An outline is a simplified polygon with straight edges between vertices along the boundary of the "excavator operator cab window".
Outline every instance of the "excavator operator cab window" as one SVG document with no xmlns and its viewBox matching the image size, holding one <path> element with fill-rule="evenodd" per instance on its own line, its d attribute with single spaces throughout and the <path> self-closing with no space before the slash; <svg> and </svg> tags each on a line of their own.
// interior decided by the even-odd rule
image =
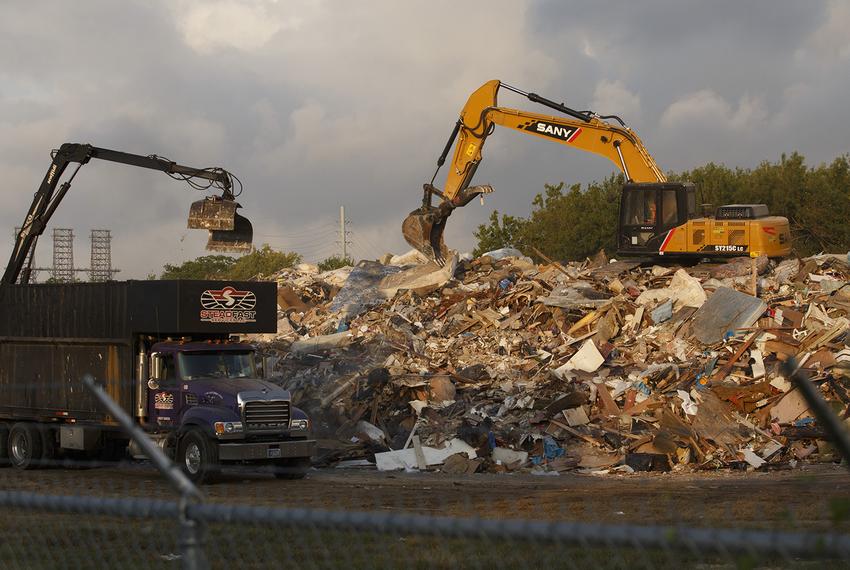
<svg viewBox="0 0 850 570">
<path fill-rule="evenodd" d="M 664 215 L 658 203 L 658 189 L 654 187 L 637 187 L 633 186 L 627 188 L 624 192 L 622 203 L 621 220 L 622 225 L 631 227 L 629 242 L 631 246 L 643 246 L 655 234 L 660 215 Z"/>
<path fill-rule="evenodd" d="M 696 207 L 696 192 L 695 187 L 691 186 L 686 187 L 687 205 L 687 218 L 691 219 L 697 216 Z"/>
<path fill-rule="evenodd" d="M 662 192 L 662 228 L 666 229 L 675 226 L 678 219 L 677 198 L 677 192 L 673 189 L 664 189 Z"/>
<path fill-rule="evenodd" d="M 693 186 L 673 183 L 631 183 L 624 186 L 621 204 L 620 231 L 619 229 L 621 246 L 632 250 L 640 249 L 657 250 L 663 238 L 670 229 L 681 224 L 694 215 L 696 207 L 696 198 Z"/>
<path fill-rule="evenodd" d="M 657 220 L 658 210 L 656 202 L 656 190 L 654 189 L 634 189 L 630 190 L 625 198 L 625 210 L 623 218 L 628 225 L 643 226 L 654 226 Z"/>
</svg>

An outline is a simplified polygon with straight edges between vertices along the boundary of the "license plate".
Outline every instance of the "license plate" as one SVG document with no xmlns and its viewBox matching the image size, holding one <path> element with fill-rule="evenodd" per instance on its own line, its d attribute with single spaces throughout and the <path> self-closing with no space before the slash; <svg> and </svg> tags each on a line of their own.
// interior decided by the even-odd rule
<svg viewBox="0 0 850 570">
<path fill-rule="evenodd" d="M 280 458 L 281 456 L 281 449 L 279 448 L 270 448 L 267 450 L 268 456 L 268 458 Z"/>
</svg>

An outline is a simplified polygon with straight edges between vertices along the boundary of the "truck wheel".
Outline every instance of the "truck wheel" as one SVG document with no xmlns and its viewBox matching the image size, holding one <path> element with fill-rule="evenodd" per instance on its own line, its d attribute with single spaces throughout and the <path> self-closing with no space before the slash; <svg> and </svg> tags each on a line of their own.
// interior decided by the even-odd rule
<svg viewBox="0 0 850 570">
<path fill-rule="evenodd" d="M 311 462 L 309 458 L 298 458 L 296 459 L 287 459 L 276 462 L 274 467 L 274 476 L 279 479 L 290 480 L 304 479 L 311 466 Z"/>
<path fill-rule="evenodd" d="M 10 461 L 15 468 L 26 470 L 38 467 L 42 456 L 42 437 L 39 429 L 35 424 L 27 423 L 17 423 L 10 429 L 8 444 Z"/>
<path fill-rule="evenodd" d="M 199 429 L 190 429 L 180 441 L 178 448 L 177 461 L 184 472 L 193 482 L 198 484 L 208 481 L 216 475 L 220 469 L 218 462 L 218 449 L 216 444 L 212 441 Z"/>
<path fill-rule="evenodd" d="M 9 454 L 9 428 L 7 424 L 0 424 L 0 467 L 7 467 L 10 465 Z"/>
</svg>

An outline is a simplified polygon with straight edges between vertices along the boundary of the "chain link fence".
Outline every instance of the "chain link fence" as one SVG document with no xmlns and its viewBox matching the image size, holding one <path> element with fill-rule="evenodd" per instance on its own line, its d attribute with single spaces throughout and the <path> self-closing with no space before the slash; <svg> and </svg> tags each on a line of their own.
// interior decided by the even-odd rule
<svg viewBox="0 0 850 570">
<path fill-rule="evenodd" d="M 536 477 L 531 475 L 451 475 L 436 473 L 385 473 L 353 469 L 313 470 L 301 481 L 277 480 L 272 466 L 228 467 L 217 481 L 198 490 L 92 381 L 87 385 L 150 457 L 150 461 L 108 461 L 71 457 L 47 459 L 34 470 L 0 469 L 0 567 L 9 568 L 269 568 L 288 566 L 308 568 L 510 568 L 523 566 L 577 568 L 799 568 L 850 567 L 850 475 L 838 465 L 805 466 L 791 471 L 737 473 Z"/>
<path fill-rule="evenodd" d="M 0 492 L 0 559 L 5 568 L 265 568 L 293 565 L 308 568 L 477 568 L 535 566 L 575 568 L 813 568 L 850 566 L 850 535 L 846 522 L 847 506 L 832 498 L 816 505 L 817 515 L 803 508 L 799 513 L 751 512 L 748 518 L 727 510 L 727 526 L 717 525 L 724 517 L 698 506 L 682 516 L 690 521 L 674 523 L 676 500 L 666 505 L 666 517 L 651 516 L 658 509 L 632 514 L 626 524 L 611 524 L 618 514 L 606 512 L 609 505 L 587 500 L 574 520 L 568 517 L 575 509 L 542 511 L 538 519 L 528 519 L 527 497 L 504 498 L 491 502 L 423 499 L 417 508 L 414 497 L 443 492 L 454 485 L 473 486 L 476 481 L 433 474 L 421 475 L 313 471 L 304 482 L 279 481 L 263 473 L 226 473 L 221 481 L 205 486 L 203 500 L 175 500 L 166 481 L 149 465 L 123 464 L 71 469 L 66 466 L 27 472 L 3 470 L 0 479 L 8 490 Z M 357 481 L 341 490 L 360 488 L 360 498 L 339 502 L 332 508 L 273 506 L 307 504 L 320 498 L 305 496 L 344 481 L 349 477 Z M 551 502 L 553 491 L 562 493 L 565 505 L 570 501 L 570 485 L 545 484 L 533 494 Z M 396 489 L 407 488 L 406 503 L 380 487 L 391 476 Z M 789 478 L 791 485 L 825 486 L 816 473 L 811 480 Z M 832 469 L 825 480 L 847 487 L 847 476 Z M 633 489 L 646 481 L 633 477 L 610 483 Z M 493 477 L 484 477 L 478 485 L 497 492 Z M 375 491 L 371 509 L 357 508 L 369 502 L 370 485 Z M 516 483 L 534 487 L 532 476 Z M 689 483 L 667 480 L 667 484 L 687 487 Z M 633 509 L 636 503 L 624 502 L 623 509 Z M 576 487 L 588 486 L 575 476 Z"/>
<path fill-rule="evenodd" d="M 698 564 L 738 566 L 805 567 L 845 561 L 850 553 L 850 538 L 844 534 L 720 529 L 464 518 L 305 509 L 277 509 L 239 505 L 194 505 L 188 512 L 192 520 L 205 524 L 203 552 L 211 568 L 266 568 L 283 563 L 312 568 L 359 567 L 514 567 L 531 563 L 573 568 L 676 568 Z M 5 530 L 0 552 L 7 568 L 45 568 L 160 568 L 185 566 L 177 503 L 162 501 L 55 496 L 8 492 L 0 494 Z"/>
</svg>

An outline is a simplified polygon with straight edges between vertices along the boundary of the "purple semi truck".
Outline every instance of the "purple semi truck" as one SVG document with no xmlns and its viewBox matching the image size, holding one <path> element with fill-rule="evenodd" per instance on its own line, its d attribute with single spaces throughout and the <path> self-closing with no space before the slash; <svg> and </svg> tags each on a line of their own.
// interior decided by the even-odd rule
<svg viewBox="0 0 850 570">
<path fill-rule="evenodd" d="M 292 405 L 290 393 L 267 379 L 269 368 L 253 346 L 235 338 L 234 333 L 263 333 L 276 331 L 276 283 L 265 282 L 133 281 L 90 283 L 7 285 L 0 287 L 0 462 L 21 469 L 37 468 L 63 456 L 97 456 L 112 459 L 144 456 L 83 386 L 82 375 L 91 373 L 110 395 L 197 483 L 208 479 L 227 463 L 273 464 L 276 477 L 303 478 L 315 449 L 307 414 Z"/>
</svg>

